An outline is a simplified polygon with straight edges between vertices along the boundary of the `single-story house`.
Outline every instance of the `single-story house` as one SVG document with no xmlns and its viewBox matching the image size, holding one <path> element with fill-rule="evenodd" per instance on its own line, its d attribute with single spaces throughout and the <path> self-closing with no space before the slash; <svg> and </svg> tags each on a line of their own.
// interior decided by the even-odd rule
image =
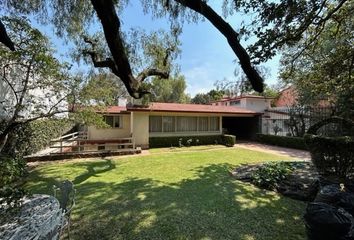
<svg viewBox="0 0 354 240">
<path fill-rule="evenodd" d="M 109 107 L 103 112 L 105 121 L 112 128 L 98 128 L 94 126 L 89 126 L 86 128 L 88 141 L 94 141 L 107 142 L 127 138 L 133 139 L 135 146 L 143 148 L 149 148 L 149 143 L 152 138 L 160 138 L 186 136 L 194 137 L 203 136 L 221 135 L 226 132 L 237 136 L 241 133 L 247 132 L 249 138 L 258 131 L 261 113 L 246 109 L 233 106 L 219 106 L 192 104 L 162 103 L 154 102 L 147 106 L 143 106 L 128 104 L 124 106 L 113 106 Z M 91 145 L 97 148 L 97 145 Z M 239 124 L 241 119 L 242 124 Z"/>
</svg>

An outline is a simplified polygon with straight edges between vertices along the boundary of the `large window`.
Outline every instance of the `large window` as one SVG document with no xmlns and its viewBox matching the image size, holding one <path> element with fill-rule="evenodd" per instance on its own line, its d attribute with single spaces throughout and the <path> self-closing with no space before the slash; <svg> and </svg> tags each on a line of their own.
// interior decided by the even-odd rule
<svg viewBox="0 0 354 240">
<path fill-rule="evenodd" d="M 219 117 L 210 117 L 210 126 L 209 131 L 219 131 Z"/>
<path fill-rule="evenodd" d="M 178 132 L 182 132 L 197 131 L 197 122 L 198 118 L 196 117 L 177 117 L 177 130 Z"/>
<path fill-rule="evenodd" d="M 106 124 L 113 128 L 122 128 L 122 117 L 120 116 L 107 115 L 109 116 L 104 116 L 104 120 Z"/>
<path fill-rule="evenodd" d="M 152 132 L 162 132 L 162 116 L 150 116 L 149 123 L 149 131 Z"/>
<path fill-rule="evenodd" d="M 149 132 L 209 132 L 214 132 L 220 130 L 220 117 L 207 117 L 185 116 L 149 116 Z"/>
<path fill-rule="evenodd" d="M 175 132 L 175 117 L 171 116 L 163 116 L 162 118 L 163 128 L 163 132 Z"/>
<path fill-rule="evenodd" d="M 198 120 L 198 130 L 201 131 L 208 131 L 209 121 L 209 117 L 199 117 Z"/>
</svg>

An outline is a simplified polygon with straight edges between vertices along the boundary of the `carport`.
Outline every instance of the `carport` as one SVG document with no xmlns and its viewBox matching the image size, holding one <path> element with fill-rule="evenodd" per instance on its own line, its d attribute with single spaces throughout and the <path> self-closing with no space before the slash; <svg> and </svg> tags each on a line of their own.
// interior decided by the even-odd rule
<svg viewBox="0 0 354 240">
<path fill-rule="evenodd" d="M 223 116 L 222 119 L 222 126 L 225 134 L 230 134 L 235 135 L 237 139 L 246 140 L 254 139 L 256 135 L 259 131 L 260 123 L 260 114 L 255 114 L 257 115 L 249 116 Z"/>
</svg>

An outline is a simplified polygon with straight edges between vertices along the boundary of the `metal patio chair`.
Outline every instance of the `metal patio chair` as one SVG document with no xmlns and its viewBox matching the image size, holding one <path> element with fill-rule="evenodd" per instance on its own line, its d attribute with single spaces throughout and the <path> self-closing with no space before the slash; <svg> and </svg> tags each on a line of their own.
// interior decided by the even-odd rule
<svg viewBox="0 0 354 240">
<path fill-rule="evenodd" d="M 67 227 L 68 231 L 68 239 L 70 239 L 70 234 L 71 216 L 71 212 L 75 205 L 75 200 L 76 190 L 74 187 L 74 183 L 68 180 L 64 180 L 60 185 L 61 186 L 53 186 L 54 195 L 58 200 L 60 204 L 60 208 L 61 208 L 63 212 L 63 216 L 62 225 L 60 230 L 60 234 L 61 236 L 63 232 Z"/>
</svg>

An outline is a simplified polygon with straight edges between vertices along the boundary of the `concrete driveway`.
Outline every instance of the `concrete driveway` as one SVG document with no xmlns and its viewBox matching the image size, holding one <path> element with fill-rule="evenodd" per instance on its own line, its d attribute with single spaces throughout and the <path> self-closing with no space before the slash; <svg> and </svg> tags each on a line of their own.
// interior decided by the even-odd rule
<svg viewBox="0 0 354 240">
<path fill-rule="evenodd" d="M 311 157 L 309 152 L 307 151 L 294 149 L 276 146 L 263 144 L 255 142 L 240 142 L 235 145 L 235 147 L 243 148 L 252 150 L 265 152 L 284 156 L 288 156 L 299 159 L 300 160 L 311 160 Z"/>
</svg>

